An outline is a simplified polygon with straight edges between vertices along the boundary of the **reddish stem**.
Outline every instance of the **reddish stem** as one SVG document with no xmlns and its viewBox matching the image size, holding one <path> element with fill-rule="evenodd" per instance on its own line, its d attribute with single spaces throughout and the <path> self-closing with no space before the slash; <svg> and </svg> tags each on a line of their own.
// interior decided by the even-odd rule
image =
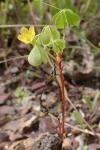
<svg viewBox="0 0 100 150">
<path fill-rule="evenodd" d="M 59 71 L 61 83 L 61 88 L 60 86 L 61 91 L 61 95 L 62 107 L 61 105 L 62 113 L 62 120 L 61 131 L 60 132 L 63 137 L 64 132 L 64 128 L 65 116 L 64 118 L 65 112 L 65 106 L 64 108 L 65 104 L 65 100 L 64 89 L 64 79 L 62 71 L 61 61 L 61 57 L 62 56 L 58 55 L 56 60 L 57 62 L 57 64 Z"/>
</svg>

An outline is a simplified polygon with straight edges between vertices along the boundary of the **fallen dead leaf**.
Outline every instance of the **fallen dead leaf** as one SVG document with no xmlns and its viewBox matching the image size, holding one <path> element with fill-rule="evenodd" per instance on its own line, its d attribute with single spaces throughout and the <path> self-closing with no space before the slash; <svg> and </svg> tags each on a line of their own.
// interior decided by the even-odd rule
<svg viewBox="0 0 100 150">
<path fill-rule="evenodd" d="M 5 132 L 0 132 L 0 142 L 4 142 L 9 141 L 9 135 Z"/>
<path fill-rule="evenodd" d="M 1 95 L 0 93 L 0 105 L 1 105 L 5 104 L 9 96 L 10 95 L 6 93 L 2 93 Z"/>
<path fill-rule="evenodd" d="M 1 106 L 0 109 L 0 116 L 7 115 L 14 115 L 16 110 L 13 106 L 3 105 L 5 106 Z"/>
<path fill-rule="evenodd" d="M 57 122 L 52 120 L 50 116 L 47 116 L 40 119 L 39 127 L 39 131 L 44 132 L 42 133 L 46 132 L 55 133 L 58 125 Z"/>
<path fill-rule="evenodd" d="M 32 85 L 30 89 L 33 91 L 37 90 L 47 85 L 45 83 L 44 81 L 42 82 L 38 82 L 37 84 L 37 82 Z"/>
</svg>

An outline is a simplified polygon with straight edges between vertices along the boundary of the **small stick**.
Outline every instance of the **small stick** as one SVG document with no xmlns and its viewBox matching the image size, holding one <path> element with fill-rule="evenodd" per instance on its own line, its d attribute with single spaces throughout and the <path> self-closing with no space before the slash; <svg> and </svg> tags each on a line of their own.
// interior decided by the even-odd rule
<svg viewBox="0 0 100 150">
<path fill-rule="evenodd" d="M 61 95 L 62 107 L 61 105 L 62 113 L 62 117 L 61 130 L 60 128 L 61 131 L 60 132 L 62 136 L 63 136 L 65 129 L 64 130 L 65 118 L 65 106 L 64 108 L 65 104 L 65 100 L 64 87 L 64 79 L 62 71 L 61 60 L 61 56 L 59 53 L 56 58 L 56 62 L 58 69 L 61 82 L 61 86 L 60 87 L 61 91 Z"/>
</svg>

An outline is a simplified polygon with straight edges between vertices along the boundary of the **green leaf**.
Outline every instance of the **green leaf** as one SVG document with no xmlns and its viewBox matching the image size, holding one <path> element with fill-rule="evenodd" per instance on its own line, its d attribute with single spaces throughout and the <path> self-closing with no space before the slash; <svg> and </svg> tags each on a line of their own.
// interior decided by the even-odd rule
<svg viewBox="0 0 100 150">
<path fill-rule="evenodd" d="M 48 26 L 44 27 L 42 32 L 39 38 L 39 39 L 43 45 L 47 46 L 53 49 L 54 52 L 58 53 L 64 49 L 65 47 L 65 41 L 62 39 L 60 39 L 60 34 L 56 28 L 54 27 L 53 27 Z"/>
<path fill-rule="evenodd" d="M 50 27 L 51 33 L 52 34 L 52 38 L 53 40 L 58 39 L 60 38 L 60 34 L 58 30 L 57 31 L 56 27 Z"/>
<path fill-rule="evenodd" d="M 36 67 L 40 65 L 41 65 L 42 62 L 41 53 L 38 47 L 36 45 L 31 51 L 29 55 L 28 56 L 28 61 L 32 66 L 36 66 Z"/>
<path fill-rule="evenodd" d="M 51 33 L 50 28 L 51 27 L 47 26 L 45 27 L 44 27 L 42 31 L 40 37 L 40 41 L 41 39 L 42 44 L 47 45 L 50 43 L 51 37 Z"/>
<path fill-rule="evenodd" d="M 42 63 L 46 64 L 48 61 L 48 54 L 46 50 L 47 49 L 40 48 L 41 57 L 42 61 Z"/>
<path fill-rule="evenodd" d="M 92 104 L 91 97 L 89 96 L 84 96 L 82 101 L 88 106 L 91 111 L 92 108 Z"/>
<path fill-rule="evenodd" d="M 55 39 L 60 38 L 60 34 L 55 27 L 45 26 L 42 31 L 40 37 L 40 41 L 41 39 L 42 44 L 47 45 L 49 45 L 51 41 Z"/>
<path fill-rule="evenodd" d="M 96 107 L 97 102 L 100 97 L 100 91 L 98 90 L 97 89 L 96 94 L 93 100 L 92 105 L 92 111 L 94 111 Z"/>
<path fill-rule="evenodd" d="M 78 124 L 79 123 L 83 128 L 84 122 L 84 120 L 81 114 L 79 113 L 81 112 L 75 111 L 72 113 L 72 115 Z"/>
<path fill-rule="evenodd" d="M 39 34 L 37 35 L 36 35 L 32 41 L 32 45 L 35 45 L 39 38 L 40 34 Z"/>
<path fill-rule="evenodd" d="M 66 19 L 66 25 L 68 22 L 69 25 L 78 26 L 80 22 L 80 17 L 74 12 L 70 9 L 66 9 L 66 17 L 67 21 Z"/>
<path fill-rule="evenodd" d="M 53 51 L 57 53 L 61 52 L 61 50 L 62 52 L 65 47 L 65 41 L 62 39 L 58 39 L 54 41 L 53 44 Z"/>
<path fill-rule="evenodd" d="M 48 61 L 48 54 L 46 50 L 40 46 L 35 46 L 31 51 L 28 57 L 28 62 L 32 65 L 37 67 L 38 66 L 42 64 L 42 63 L 46 64 Z"/>
<path fill-rule="evenodd" d="M 66 25 L 66 18 L 65 9 L 64 9 L 60 11 L 55 15 L 54 15 L 53 19 L 55 23 L 55 25 L 56 25 L 58 29 L 63 29 Z"/>
<path fill-rule="evenodd" d="M 27 96 L 28 94 L 28 92 L 26 91 L 24 87 L 17 87 L 15 91 L 15 96 L 19 98 L 23 98 Z"/>
<path fill-rule="evenodd" d="M 80 17 L 74 12 L 70 9 L 64 9 L 60 11 L 55 15 L 54 15 L 53 19 L 55 23 L 59 30 L 60 29 L 64 29 L 64 27 L 69 25 L 72 26 L 78 26 L 80 22 Z"/>
</svg>

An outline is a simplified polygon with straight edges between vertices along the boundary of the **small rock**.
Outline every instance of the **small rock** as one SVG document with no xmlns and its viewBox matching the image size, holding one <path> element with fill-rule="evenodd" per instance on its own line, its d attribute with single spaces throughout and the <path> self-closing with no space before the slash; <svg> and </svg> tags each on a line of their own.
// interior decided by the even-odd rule
<svg viewBox="0 0 100 150">
<path fill-rule="evenodd" d="M 79 145 L 78 146 L 78 150 L 82 150 L 82 149 L 84 145 L 84 139 L 83 135 L 80 135 L 75 138 L 75 139 L 78 143 Z"/>
<path fill-rule="evenodd" d="M 18 73 L 19 70 L 18 67 L 14 67 L 10 69 L 10 73 Z"/>
<path fill-rule="evenodd" d="M 7 145 L 9 144 L 7 142 L 3 142 L 1 143 L 0 144 L 0 150 L 9 150 L 7 148 L 9 147 Z"/>
<path fill-rule="evenodd" d="M 71 141 L 69 138 L 68 138 L 64 139 L 64 140 L 62 144 L 62 150 L 72 150 Z"/>
<path fill-rule="evenodd" d="M 41 96 L 41 100 L 44 101 L 42 100 L 46 100 L 47 96 L 47 95 L 43 93 Z"/>
<path fill-rule="evenodd" d="M 40 107 L 40 102 L 36 101 L 33 102 L 33 107 L 32 107 L 34 112 L 40 112 L 41 106 Z"/>
</svg>

